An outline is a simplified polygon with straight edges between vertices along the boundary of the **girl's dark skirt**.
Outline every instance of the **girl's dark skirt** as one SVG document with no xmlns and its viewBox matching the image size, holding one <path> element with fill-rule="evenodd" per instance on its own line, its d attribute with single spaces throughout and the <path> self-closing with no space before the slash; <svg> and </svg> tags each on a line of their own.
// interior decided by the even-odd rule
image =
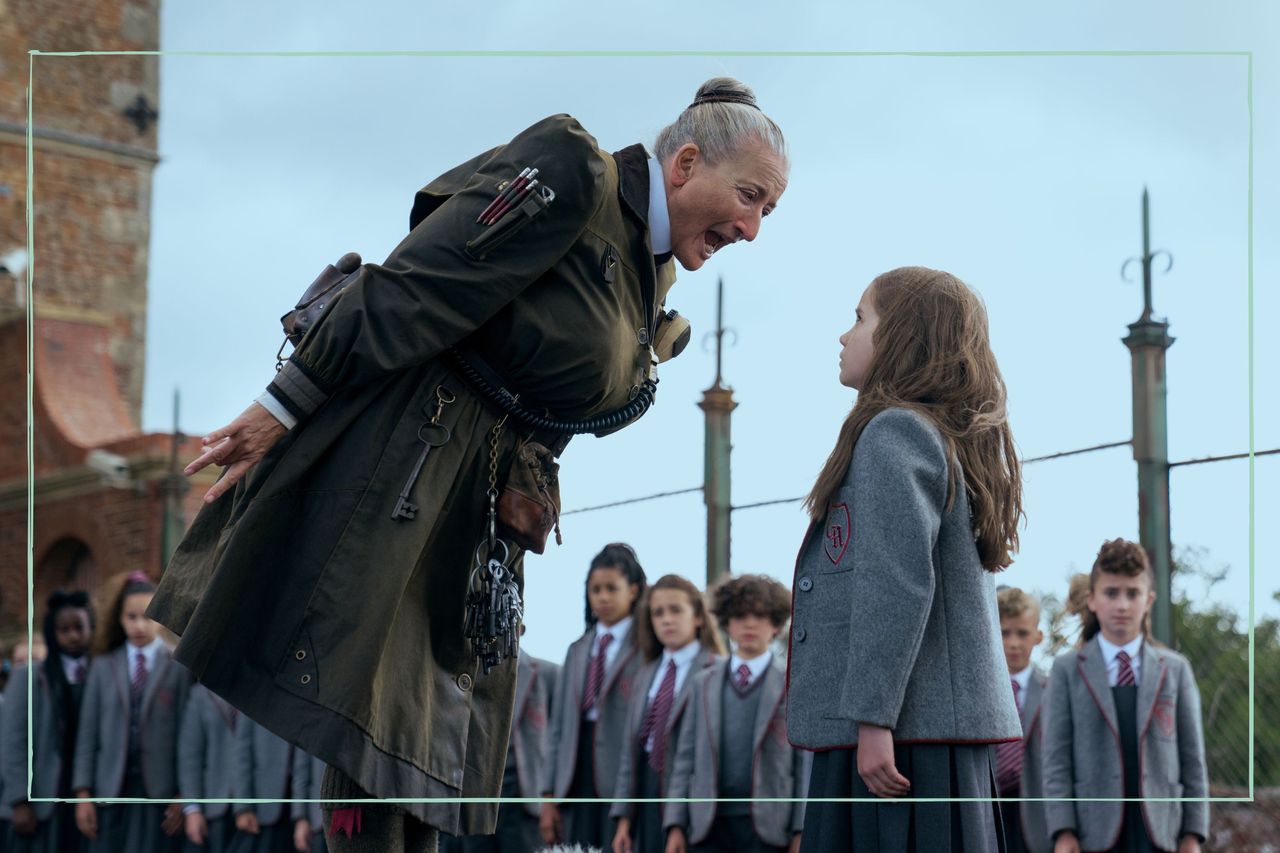
<svg viewBox="0 0 1280 853">
<path fill-rule="evenodd" d="M 998 805 L 995 801 L 901 802 L 879 799 L 872 802 L 813 802 L 817 798 L 873 798 L 857 771 L 857 749 L 839 749 L 815 754 L 812 768 L 801 850 L 806 853 L 1006 853 Z M 912 783 L 908 797 L 957 798 L 992 798 L 995 787 L 991 748 L 985 744 L 899 744 L 893 749 L 897 770 Z"/>
<path fill-rule="evenodd" d="M 562 805 L 564 842 L 570 845 L 575 844 L 607 850 L 611 849 L 613 829 L 613 823 L 609 818 L 610 802 L 593 802 L 569 803 Z M 595 722 L 583 719 L 580 724 L 575 766 L 569 793 L 569 797 L 602 798 L 612 796 L 613 790 L 597 792 L 594 777 L 594 736 Z"/>
</svg>

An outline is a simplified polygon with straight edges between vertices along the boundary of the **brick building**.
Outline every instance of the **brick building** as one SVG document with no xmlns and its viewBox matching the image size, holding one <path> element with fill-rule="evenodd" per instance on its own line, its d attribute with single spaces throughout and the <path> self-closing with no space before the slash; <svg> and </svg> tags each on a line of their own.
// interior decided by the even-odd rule
<svg viewBox="0 0 1280 853">
<path fill-rule="evenodd" d="M 0 0 L 0 256 L 7 268 L 0 272 L 0 607 L 0 642 L 25 632 L 29 484 L 34 486 L 34 517 L 31 530 L 37 620 L 48 592 L 57 587 L 98 589 L 105 578 L 125 570 L 161 571 L 166 519 L 193 518 L 206 477 L 166 507 L 167 493 L 178 494 L 170 474 L 174 440 L 167 434 L 143 434 L 139 428 L 143 382 L 152 173 L 159 160 L 156 149 L 159 60 L 153 56 L 35 57 L 33 72 L 34 257 L 31 338 L 25 287 L 27 178 L 26 153 L 28 50 L 156 50 L 159 45 L 159 0 Z M 198 440 L 185 439 L 176 456 L 184 461 L 198 453 Z M 26 400 L 30 341 L 32 403 L 29 421 Z M 27 427 L 34 433 L 33 467 L 28 471 Z"/>
</svg>

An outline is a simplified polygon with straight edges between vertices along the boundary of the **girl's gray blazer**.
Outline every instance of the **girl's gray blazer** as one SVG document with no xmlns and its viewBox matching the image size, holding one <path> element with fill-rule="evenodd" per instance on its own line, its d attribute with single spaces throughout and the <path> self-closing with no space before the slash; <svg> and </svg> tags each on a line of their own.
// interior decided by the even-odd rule
<svg viewBox="0 0 1280 853">
<path fill-rule="evenodd" d="M 72 791 L 88 789 L 94 797 L 117 797 L 122 793 L 127 765 L 131 683 L 126 645 L 93 660 L 89 669 L 80 716 L 73 770 Z M 177 794 L 176 759 L 179 727 L 192 681 L 190 671 L 172 659 L 170 649 L 163 645 L 158 651 L 143 693 L 139 731 L 142 739 L 142 775 L 147 798 L 170 799 Z"/>
<path fill-rule="evenodd" d="M 305 799 L 319 800 L 321 796 L 322 781 L 325 771 L 325 763 L 295 746 L 293 751 L 292 766 L 292 788 L 295 793 L 291 793 L 290 816 L 294 822 L 303 819 L 307 819 L 313 833 L 323 829 L 323 816 L 320 802 L 299 802 Z"/>
<path fill-rule="evenodd" d="M 1043 798 L 1043 735 L 1044 701 L 1047 678 L 1039 669 L 1032 669 L 1021 713 L 1023 732 L 1023 760 L 1019 796 L 1026 798 Z M 1045 821 L 1044 803 L 1024 801 L 1018 804 L 1024 845 L 1030 853 L 1051 853 L 1053 845 L 1048 833 Z"/>
<path fill-rule="evenodd" d="M 27 801 L 28 769 L 27 741 L 28 687 L 28 668 L 22 665 L 13 673 L 4 694 L 4 711 L 0 721 L 0 774 L 6 807 L 11 811 L 12 806 Z M 61 765 L 61 737 L 58 727 L 57 711 L 54 707 L 43 661 L 33 665 L 32 724 L 33 744 L 31 785 L 33 798 L 50 798 L 58 796 L 57 786 Z M 32 802 L 38 820 L 44 821 L 52 817 L 54 804 L 50 802 Z"/>
<path fill-rule="evenodd" d="M 234 741 L 234 761 L 233 794 L 236 798 L 269 800 L 270 802 L 236 804 L 235 814 L 252 811 L 262 826 L 272 826 L 288 815 L 281 801 L 291 799 L 290 784 L 292 748 L 290 744 L 253 721 L 242 715 L 237 725 Z"/>
<path fill-rule="evenodd" d="M 179 731 L 178 768 L 179 795 L 187 799 L 228 799 L 232 797 L 234 736 L 233 720 L 230 707 L 205 687 L 198 684 L 191 689 Z M 199 807 L 207 820 L 215 820 L 227 815 L 229 803 L 200 803 Z M 248 720 L 235 721 L 240 725 L 248 725 Z"/>
<path fill-rule="evenodd" d="M 591 628 L 570 646 L 557 683 L 552 712 L 551 751 L 542 785 L 542 793 L 558 797 L 567 796 L 573 779 L 582 712 L 581 707 L 591 646 L 596 632 Z M 632 694 L 632 681 L 640 663 L 636 641 L 637 627 L 633 624 L 610 667 L 606 671 L 597 702 L 599 713 L 594 732 L 593 765 L 595 788 L 600 797 L 607 798 L 612 794 L 617 779 L 620 747 L 623 741 L 628 703 Z"/>
<path fill-rule="evenodd" d="M 633 682 L 633 690 L 627 713 L 624 739 L 621 744 L 621 757 L 613 793 L 615 801 L 610 810 L 610 818 L 634 818 L 636 804 L 620 800 L 639 796 L 637 779 L 638 739 L 648 704 L 648 693 L 662 660 L 661 656 L 639 668 Z M 713 653 L 704 646 L 696 654 L 673 702 L 665 727 L 666 736 L 662 777 L 660 781 L 659 796 L 665 796 L 675 764 L 679 728 L 692 691 L 692 684 L 698 674 L 723 662 L 723 658 Z"/>
<path fill-rule="evenodd" d="M 956 471 L 958 489 L 951 511 L 945 511 L 949 488 L 947 451 L 939 431 L 924 416 L 905 409 L 888 409 L 872 418 L 858 440 L 848 475 L 826 510 L 825 523 L 811 525 L 798 557 L 793 584 L 793 609 L 788 672 L 788 734 L 793 745 L 812 750 L 853 747 L 860 721 L 892 729 L 895 742 L 1000 742 L 1022 738 L 1003 653 L 993 575 L 983 568 L 975 545 L 963 475 Z"/>
<path fill-rule="evenodd" d="M 1048 682 L 1044 750 L 1044 796 L 1050 798 L 1123 798 L 1123 761 L 1115 706 L 1101 650 L 1095 637 L 1078 650 L 1057 657 Z M 1189 662 L 1175 651 L 1144 641 L 1137 697 L 1140 793 L 1143 798 L 1208 798 L 1208 790 L 1199 693 Z M 1066 829 L 1076 832 L 1082 851 L 1107 850 L 1115 844 L 1122 827 L 1123 802 L 1046 802 L 1047 828 L 1051 837 Z M 1175 850 L 1182 835 L 1193 832 L 1202 839 L 1208 836 L 1209 816 L 1207 799 L 1196 802 L 1142 802 L 1142 811 L 1149 840 L 1162 849 Z"/>
<path fill-rule="evenodd" d="M 547 773 L 550 756 L 549 724 L 553 694 L 560 669 L 559 665 L 530 656 L 521 650 L 518 657 L 516 687 L 509 748 L 514 752 L 520 795 L 529 799 L 542 796 L 541 784 Z M 540 817 L 540 803 L 527 801 L 522 806 L 531 817 Z"/>
<path fill-rule="evenodd" d="M 664 805 L 664 830 L 678 826 L 686 828 L 689 845 L 704 842 L 716 817 L 716 802 L 681 802 L 675 798 L 714 798 L 719 796 L 718 781 L 719 754 L 723 724 L 723 693 L 729 670 L 723 664 L 699 674 L 694 682 L 688 708 L 680 728 L 675 765 L 666 795 L 674 800 Z M 812 754 L 792 747 L 787 743 L 786 720 L 785 671 L 776 656 L 762 676 L 761 695 L 754 728 L 751 792 L 753 798 L 806 798 Z M 785 848 L 804 825 L 805 802 L 751 802 L 751 820 L 757 836 L 768 845 Z"/>
</svg>

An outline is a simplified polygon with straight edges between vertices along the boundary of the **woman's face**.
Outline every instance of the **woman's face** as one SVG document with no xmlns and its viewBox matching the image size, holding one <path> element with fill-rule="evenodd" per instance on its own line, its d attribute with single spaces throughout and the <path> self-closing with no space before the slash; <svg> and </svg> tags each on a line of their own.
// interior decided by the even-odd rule
<svg viewBox="0 0 1280 853">
<path fill-rule="evenodd" d="M 65 607 L 57 613 L 54 622 L 54 634 L 61 652 L 67 656 L 74 658 L 83 656 L 88 651 L 92 632 L 89 614 L 86 610 L 74 607 Z"/>
<path fill-rule="evenodd" d="M 649 614 L 655 635 L 664 648 L 674 651 L 684 647 L 695 640 L 703 622 L 702 617 L 697 615 L 687 593 L 677 589 L 653 589 L 649 595 Z"/>
<path fill-rule="evenodd" d="M 873 335 L 878 323 L 878 316 L 875 310 L 871 286 L 864 291 L 856 310 L 856 318 L 853 327 L 838 338 L 842 346 L 839 358 L 839 381 L 844 386 L 860 390 L 871 363 L 873 352 Z"/>
<path fill-rule="evenodd" d="M 714 166 L 709 166 L 695 143 L 685 143 L 664 166 L 673 255 L 686 270 L 698 270 L 718 249 L 740 240 L 753 241 L 760 230 L 762 218 L 772 212 L 786 187 L 786 166 L 781 157 L 763 143 L 753 142 L 744 146 L 735 154 Z"/>
<path fill-rule="evenodd" d="M 607 627 L 611 626 L 629 615 L 639 592 L 638 585 L 629 583 L 621 570 L 611 566 L 601 566 L 591 571 L 588 580 L 587 594 L 590 607 L 596 618 Z"/>
<path fill-rule="evenodd" d="M 138 647 L 146 646 L 156 638 L 158 624 L 144 615 L 153 596 L 152 592 L 138 592 L 127 595 L 122 603 L 120 621 L 129 643 Z"/>
</svg>

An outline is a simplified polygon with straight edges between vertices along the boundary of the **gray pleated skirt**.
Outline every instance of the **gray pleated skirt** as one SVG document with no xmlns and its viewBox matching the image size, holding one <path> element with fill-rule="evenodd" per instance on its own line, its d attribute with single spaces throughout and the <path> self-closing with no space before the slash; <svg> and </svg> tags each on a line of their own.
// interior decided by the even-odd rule
<svg viewBox="0 0 1280 853">
<path fill-rule="evenodd" d="M 882 799 L 874 802 L 812 802 L 814 798 L 872 797 L 857 771 L 856 749 L 841 749 L 814 754 L 801 848 L 804 853 L 1006 853 L 998 803 L 993 801 L 943 802 L 897 802 Z M 985 744 L 896 744 L 894 752 L 897 770 L 911 782 L 910 797 L 991 798 L 995 787 L 991 748 Z"/>
</svg>

